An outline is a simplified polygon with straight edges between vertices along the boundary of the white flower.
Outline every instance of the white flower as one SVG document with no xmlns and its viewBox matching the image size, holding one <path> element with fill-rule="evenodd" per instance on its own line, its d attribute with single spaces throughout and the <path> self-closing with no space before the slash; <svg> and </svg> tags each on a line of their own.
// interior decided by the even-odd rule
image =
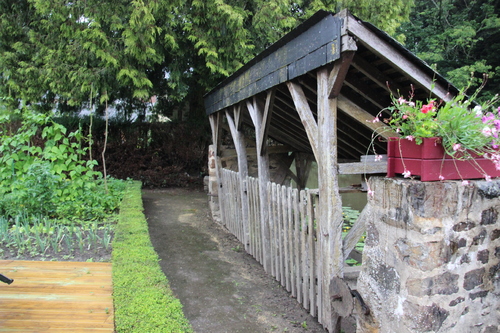
<svg viewBox="0 0 500 333">
<path fill-rule="evenodd" d="M 476 105 L 478 106 L 475 106 L 473 110 L 478 117 L 481 117 L 483 115 L 482 108 L 480 105 Z"/>
<path fill-rule="evenodd" d="M 402 174 L 403 174 L 404 178 L 410 178 L 411 176 L 411 172 L 409 170 L 405 170 Z"/>
<path fill-rule="evenodd" d="M 485 126 L 482 131 L 482 134 L 487 137 L 492 135 L 492 131 L 490 127 L 486 126 Z"/>
<path fill-rule="evenodd" d="M 462 182 L 462 186 L 466 186 L 469 185 L 469 181 L 467 180 L 463 180 Z"/>
</svg>

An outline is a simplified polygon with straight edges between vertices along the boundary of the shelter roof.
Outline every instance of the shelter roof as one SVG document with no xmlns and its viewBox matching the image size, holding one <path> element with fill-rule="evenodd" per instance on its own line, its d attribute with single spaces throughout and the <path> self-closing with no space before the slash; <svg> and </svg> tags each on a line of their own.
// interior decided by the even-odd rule
<svg viewBox="0 0 500 333">
<path fill-rule="evenodd" d="M 347 59 L 349 66 L 337 97 L 338 116 L 337 120 L 338 150 L 338 159 L 359 160 L 360 156 L 366 154 L 376 124 L 370 122 L 379 111 L 391 105 L 391 94 L 423 100 L 430 97 L 446 100 L 457 93 L 457 89 L 424 62 L 387 34 L 371 24 L 360 20 L 345 10 L 337 14 L 320 11 L 253 59 L 221 83 L 205 96 L 205 107 L 208 115 L 225 110 L 270 89 L 275 89 L 275 95 L 268 132 L 269 138 L 286 145 L 299 152 L 312 152 L 304 127 L 296 111 L 292 97 L 285 82 L 292 81 L 301 85 L 313 114 L 317 118 L 317 93 L 316 70 L 325 66 L 333 66 L 334 61 Z M 243 113 L 242 122 L 252 127 L 252 122 L 248 113 Z M 378 144 L 380 150 L 385 150 L 384 144 Z"/>
</svg>

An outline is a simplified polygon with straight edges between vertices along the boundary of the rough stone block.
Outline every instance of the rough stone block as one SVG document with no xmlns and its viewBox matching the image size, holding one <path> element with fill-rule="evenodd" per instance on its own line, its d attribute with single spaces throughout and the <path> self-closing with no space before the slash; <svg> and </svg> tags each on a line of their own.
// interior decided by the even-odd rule
<svg viewBox="0 0 500 333">
<path fill-rule="evenodd" d="M 454 300 L 452 300 L 449 304 L 450 307 L 453 307 L 465 301 L 465 298 L 463 297 L 459 297 Z"/>
<path fill-rule="evenodd" d="M 478 235 L 473 238 L 472 245 L 479 245 L 483 244 L 484 241 L 487 235 L 487 234 L 486 230 L 483 229 Z"/>
<path fill-rule="evenodd" d="M 459 291 L 458 283 L 459 275 L 457 274 L 453 274 L 449 272 L 445 272 L 444 274 L 439 275 L 422 279 L 410 279 L 406 282 L 406 286 L 410 295 L 421 297 L 422 296 L 429 296 L 438 294 L 443 295 L 451 295 Z"/>
<path fill-rule="evenodd" d="M 417 332 L 421 332 L 438 331 L 441 327 L 443 323 L 449 315 L 448 311 L 440 307 L 436 303 L 429 306 L 421 306 L 417 304 L 412 303 L 408 301 L 405 301 L 403 306 L 406 319 L 412 325 L 412 329 Z"/>
<path fill-rule="evenodd" d="M 481 262 L 483 264 L 485 264 L 489 262 L 489 250 L 486 249 L 486 250 L 479 251 L 477 254 L 477 260 Z"/>
<path fill-rule="evenodd" d="M 442 265 L 449 262 L 452 254 L 449 248 L 444 241 L 440 241 L 421 243 L 415 243 L 406 238 L 399 238 L 395 245 L 396 250 L 401 260 L 414 267 L 424 271 L 429 271 L 441 266 Z"/>
<path fill-rule="evenodd" d="M 463 287 L 467 290 L 471 290 L 480 285 L 483 283 L 485 274 L 485 269 L 484 267 L 482 268 L 473 270 L 465 274 L 464 279 Z"/>
<path fill-rule="evenodd" d="M 481 216 L 481 225 L 489 225 L 494 224 L 497 222 L 498 218 L 498 213 L 496 209 L 492 208 L 482 211 Z"/>
<path fill-rule="evenodd" d="M 467 231 L 473 229 L 476 225 L 474 222 L 470 221 L 463 221 L 465 222 L 461 222 L 453 226 L 453 230 L 457 232 Z"/>
<path fill-rule="evenodd" d="M 496 230 L 493 230 L 490 236 L 491 241 L 492 240 L 495 240 L 499 238 L 500 236 L 500 230 L 498 229 L 494 229 Z"/>
</svg>

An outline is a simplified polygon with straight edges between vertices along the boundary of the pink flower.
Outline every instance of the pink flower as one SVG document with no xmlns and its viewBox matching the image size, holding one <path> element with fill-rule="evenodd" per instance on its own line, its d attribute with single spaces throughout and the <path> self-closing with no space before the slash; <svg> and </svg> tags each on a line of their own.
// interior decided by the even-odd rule
<svg viewBox="0 0 500 333">
<path fill-rule="evenodd" d="M 368 190 L 367 192 L 369 197 L 372 197 L 370 198 L 374 197 L 374 191 L 372 190 Z"/>
<path fill-rule="evenodd" d="M 457 143 L 453 145 L 453 150 L 456 151 L 460 149 L 461 147 L 462 146 L 458 143 Z"/>
<path fill-rule="evenodd" d="M 401 104 L 399 105 L 404 104 L 408 102 L 402 97 L 401 96 L 398 100 L 398 103 Z"/>
<path fill-rule="evenodd" d="M 378 117 L 379 116 L 375 117 L 372 121 L 372 123 L 376 123 L 381 121 L 380 120 Z"/>
<path fill-rule="evenodd" d="M 500 112 L 500 105 L 497 110 L 498 112 L 499 114 Z"/>
<path fill-rule="evenodd" d="M 411 176 L 411 172 L 409 170 L 405 170 L 402 174 L 403 174 L 404 178 L 410 178 Z"/>
<path fill-rule="evenodd" d="M 483 124 L 484 124 L 490 121 L 490 120 L 494 120 L 495 118 L 495 117 L 492 113 L 488 113 L 487 115 L 482 117 L 482 120 Z"/>
<path fill-rule="evenodd" d="M 463 180 L 461 184 L 463 185 L 461 186 L 465 186 L 469 185 L 469 181 L 465 180 Z"/>
<path fill-rule="evenodd" d="M 427 114 L 429 112 L 434 110 L 435 109 L 434 102 L 432 99 L 428 104 L 422 106 L 421 111 L 422 113 Z"/>
<path fill-rule="evenodd" d="M 441 181 L 445 180 L 445 177 L 441 175 L 439 175 L 439 180 Z"/>
<path fill-rule="evenodd" d="M 404 114 L 402 117 L 402 119 L 406 120 L 408 117 L 408 115 Z"/>
<path fill-rule="evenodd" d="M 413 141 L 414 139 L 414 137 L 410 135 L 405 137 L 407 138 L 406 139 L 410 141 Z"/>
<path fill-rule="evenodd" d="M 408 105 L 411 107 L 414 107 L 415 105 L 415 103 L 411 101 L 409 103 L 408 101 Z M 500 110 L 500 107 L 499 108 Z"/>
<path fill-rule="evenodd" d="M 381 161 L 382 157 L 382 155 L 375 155 L 375 161 Z"/>
<path fill-rule="evenodd" d="M 490 176 L 486 174 L 485 173 L 484 177 L 486 181 L 490 182 L 491 180 L 491 176 Z"/>
</svg>

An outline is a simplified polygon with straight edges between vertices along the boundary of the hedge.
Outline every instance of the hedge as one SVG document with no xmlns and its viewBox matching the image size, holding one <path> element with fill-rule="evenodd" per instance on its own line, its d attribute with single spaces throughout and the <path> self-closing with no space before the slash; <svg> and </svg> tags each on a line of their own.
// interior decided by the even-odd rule
<svg viewBox="0 0 500 333">
<path fill-rule="evenodd" d="M 161 270 L 158 257 L 150 241 L 147 223 L 143 211 L 140 182 L 129 182 L 126 188 L 119 215 L 119 220 L 115 230 L 115 236 L 113 242 L 112 264 L 115 314 L 115 327 L 117 333 L 126 332 L 148 333 L 157 332 L 193 332 L 192 328 L 182 311 L 182 306 L 179 300 L 175 298 L 169 286 L 168 280 Z"/>
</svg>

